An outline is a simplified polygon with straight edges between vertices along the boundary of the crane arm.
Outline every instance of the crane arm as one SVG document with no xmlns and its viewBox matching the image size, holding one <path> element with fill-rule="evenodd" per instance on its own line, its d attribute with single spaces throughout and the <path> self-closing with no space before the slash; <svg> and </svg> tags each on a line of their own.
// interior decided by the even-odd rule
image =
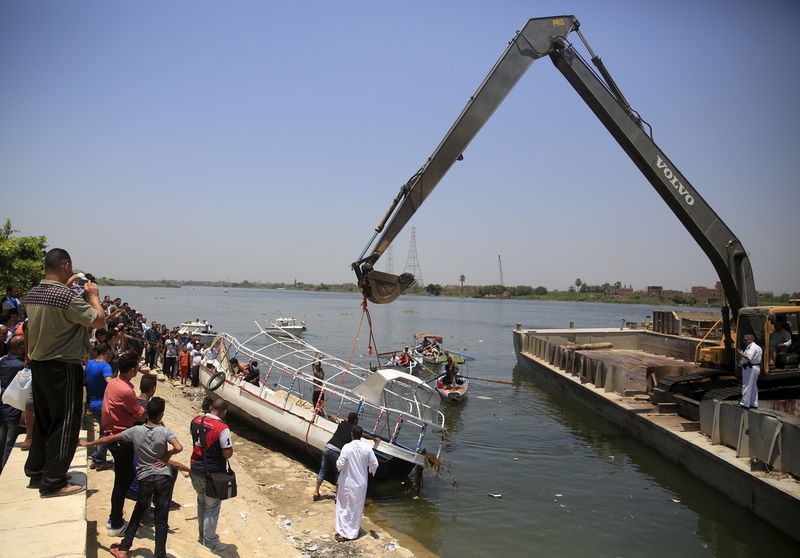
<svg viewBox="0 0 800 558">
<path fill-rule="evenodd" d="M 382 220 L 375 228 L 375 235 L 357 261 L 352 264 L 364 293 L 375 303 L 391 302 L 414 281 L 409 274 L 395 276 L 374 271 L 372 266 L 398 234 L 485 123 L 528 68 L 537 59 L 547 55 L 613 136 L 689 232 L 710 260 L 720 278 L 726 298 L 735 316 L 741 307 L 757 305 L 755 288 L 749 259 L 739 240 L 690 184 L 642 128 L 642 121 L 630 107 L 598 57 L 592 57 L 606 81 L 601 80 L 565 38 L 572 31 L 578 32 L 579 24 L 574 15 L 531 19 L 512 41 L 428 161 L 402 188 Z M 384 232 L 369 255 L 364 257 L 380 232 Z"/>
<path fill-rule="evenodd" d="M 398 277 L 373 270 L 373 266 L 455 162 L 462 158 L 462 154 L 473 139 L 534 61 L 549 54 L 556 38 L 567 36 L 578 24 L 574 16 L 561 16 L 552 18 L 531 19 L 510 43 L 498 61 L 480 85 L 439 145 L 421 168 L 402 187 L 381 221 L 376 226 L 374 235 L 352 267 L 356 273 L 360 287 L 370 300 L 376 303 L 387 303 L 393 300 L 414 281 L 413 277 L 406 273 Z M 376 243 L 374 238 L 383 233 Z"/>
</svg>

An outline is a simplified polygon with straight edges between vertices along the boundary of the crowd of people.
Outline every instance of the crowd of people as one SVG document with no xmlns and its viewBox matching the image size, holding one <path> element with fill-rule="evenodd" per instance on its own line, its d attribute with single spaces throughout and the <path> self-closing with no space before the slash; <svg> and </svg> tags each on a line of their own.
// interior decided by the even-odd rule
<svg viewBox="0 0 800 558">
<path fill-rule="evenodd" d="M 4 391 L 25 367 L 30 369 L 32 387 L 24 412 L 4 404 L 0 407 L 0 474 L 22 428 L 26 433 L 21 449 L 29 452 L 24 466 L 29 488 L 38 490 L 42 499 L 84 493 L 86 488 L 67 473 L 78 445 L 93 448 L 89 463 L 96 472 L 114 468 L 107 533 L 124 539 L 110 548 L 113 556 L 126 557 L 144 515 L 152 506 L 155 531 L 155 557 L 165 557 L 169 513 L 174 485 L 180 471 L 188 472 L 197 495 L 199 543 L 217 552 L 227 547 L 215 533 L 222 500 L 208 495 L 207 480 L 211 474 L 225 470 L 234 449 L 229 429 L 224 421 L 229 405 L 221 398 L 205 397 L 200 414 L 188 425 L 193 444 L 189 468 L 171 458 L 184 449 L 173 430 L 164 424 L 165 400 L 155 395 L 158 384 L 154 371 L 160 367 L 166 381 L 199 387 L 199 369 L 210 349 L 190 335 L 148 319 L 119 298 L 101 297 L 93 277 L 73 273 L 71 257 L 64 249 L 51 249 L 44 259 L 44 279 L 23 297 L 15 287 L 8 287 L 0 305 L 0 385 Z M 373 452 L 356 442 L 364 435 L 352 413 L 348 420 L 342 420 L 324 455 L 314 499 L 318 500 L 321 481 L 329 471 L 341 476 L 336 519 L 336 540 L 355 539 L 360 527 L 368 476 L 378 467 Z M 231 373 L 258 386 L 261 374 L 255 360 L 242 365 L 234 358 L 230 360 Z M 91 442 L 77 439 L 84 416 L 93 417 L 100 435 Z M 129 521 L 124 521 L 124 504 L 127 497 L 137 500 Z M 140 378 L 138 397 L 133 382 L 142 367 L 150 370 Z M 315 363 L 315 378 L 324 379 L 321 363 Z"/>
</svg>

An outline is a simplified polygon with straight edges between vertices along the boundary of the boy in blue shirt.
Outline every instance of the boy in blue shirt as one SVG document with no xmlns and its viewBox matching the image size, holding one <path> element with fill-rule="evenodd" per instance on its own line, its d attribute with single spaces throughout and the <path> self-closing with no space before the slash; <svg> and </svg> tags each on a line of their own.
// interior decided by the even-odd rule
<svg viewBox="0 0 800 558">
<path fill-rule="evenodd" d="M 90 411 L 98 425 L 100 436 L 103 431 L 101 421 L 103 396 L 108 382 L 114 377 L 109 361 L 113 356 L 113 350 L 108 343 L 101 343 L 96 348 L 96 358 L 88 362 L 85 369 L 85 373 Z M 106 445 L 100 445 L 91 457 L 90 468 L 100 471 L 112 468 L 112 463 L 107 460 L 107 449 Z"/>
</svg>

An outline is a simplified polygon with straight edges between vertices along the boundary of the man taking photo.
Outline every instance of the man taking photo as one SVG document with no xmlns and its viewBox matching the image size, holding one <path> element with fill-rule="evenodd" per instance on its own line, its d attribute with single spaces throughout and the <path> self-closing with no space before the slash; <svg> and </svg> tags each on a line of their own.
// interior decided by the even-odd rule
<svg viewBox="0 0 800 558">
<path fill-rule="evenodd" d="M 84 297 L 71 290 L 78 276 L 73 274 L 71 257 L 64 249 L 54 248 L 46 254 L 44 262 L 45 278 L 30 290 L 24 301 L 25 312 L 28 316 L 28 325 L 26 333 L 34 402 L 34 421 L 32 442 L 24 473 L 30 478 L 29 488 L 38 488 L 42 497 L 61 496 L 83 492 L 86 486 L 68 482 L 67 473 L 76 448 L 83 411 L 82 389 L 83 379 L 82 361 L 88 352 L 88 327 L 104 328 L 104 312 L 100 302 L 98 285 L 90 281 L 83 284 Z"/>
</svg>

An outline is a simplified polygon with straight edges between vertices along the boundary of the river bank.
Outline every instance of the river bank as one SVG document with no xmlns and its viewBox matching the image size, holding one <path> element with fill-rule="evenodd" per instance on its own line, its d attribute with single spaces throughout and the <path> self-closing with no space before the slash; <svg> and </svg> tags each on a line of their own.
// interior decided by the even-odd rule
<svg viewBox="0 0 800 558">
<path fill-rule="evenodd" d="M 322 488 L 323 498 L 317 502 L 311 501 L 316 472 L 288 456 L 247 439 L 253 435 L 247 432 L 243 438 L 235 425 L 232 429 L 235 450 L 230 465 L 237 473 L 238 496 L 222 503 L 218 531 L 221 541 L 231 545 L 221 556 L 280 558 L 307 556 L 328 558 L 372 556 L 410 557 L 416 555 L 389 533 L 365 517 L 362 526 L 362 536 L 356 541 L 338 543 L 334 541 L 335 488 L 326 482 Z M 197 543 L 196 495 L 187 476 L 182 473 L 177 480 L 173 499 L 180 504 L 180 508 L 170 512 L 170 532 L 167 543 L 169 554 L 175 558 L 215 555 Z M 87 554 L 89 558 L 105 555 L 111 545 L 121 539 L 107 536 L 105 529 L 114 474 L 112 470 L 98 472 L 90 469 L 88 476 L 89 487 L 86 514 L 88 523 Z M 190 454 L 189 424 L 199 411 L 202 389 L 184 387 L 168 382 L 159 382 L 156 394 L 166 400 L 165 424 L 172 429 L 186 449 L 174 459 L 188 466 Z M 131 556 L 149 556 L 153 543 L 152 528 L 141 528 L 132 548 Z M 129 517 L 133 507 L 133 501 L 127 501 L 125 517 Z"/>
<path fill-rule="evenodd" d="M 741 558 L 796 556 L 796 543 L 755 515 L 719 497 L 719 493 L 625 433 L 597 417 L 596 412 L 554 392 L 541 389 L 533 376 L 517 369 L 511 333 L 516 322 L 539 328 L 594 327 L 618 327 L 622 320 L 639 323 L 655 310 L 671 307 L 538 301 L 503 301 L 453 297 L 403 296 L 392 304 L 372 307 L 372 323 L 378 345 L 373 353 L 408 344 L 413 332 L 428 331 L 443 335 L 447 346 L 477 357 L 464 372 L 471 376 L 515 382 L 511 385 L 477 381 L 470 385 L 470 398 L 461 405 L 445 407 L 448 434 L 442 452 L 459 484 L 455 485 L 447 474 L 438 479 L 426 472 L 423 493 L 418 499 L 401 491 L 370 493 L 366 511 L 371 521 L 391 532 L 404 534 L 442 558 L 479 555 L 525 558 L 533 553 L 543 556 L 638 556 L 643 548 L 654 558 L 734 555 Z M 355 294 L 256 289 L 224 289 L 207 287 L 168 289 L 108 287 L 101 293 L 121 297 L 169 325 L 200 317 L 243 341 L 258 332 L 252 321 L 264 323 L 277 316 L 294 315 L 309 322 L 304 339 L 327 353 L 348 357 L 360 316 L 361 298 Z M 365 367 L 374 362 L 362 332 L 353 361 Z M 305 461 L 303 448 L 289 455 L 313 474 L 317 463 Z M 232 421 L 237 442 L 243 447 L 243 438 L 252 436 Z M 418 555 L 417 548 L 398 536 L 402 545 Z M 271 450 L 267 439 L 256 442 Z"/>
</svg>

